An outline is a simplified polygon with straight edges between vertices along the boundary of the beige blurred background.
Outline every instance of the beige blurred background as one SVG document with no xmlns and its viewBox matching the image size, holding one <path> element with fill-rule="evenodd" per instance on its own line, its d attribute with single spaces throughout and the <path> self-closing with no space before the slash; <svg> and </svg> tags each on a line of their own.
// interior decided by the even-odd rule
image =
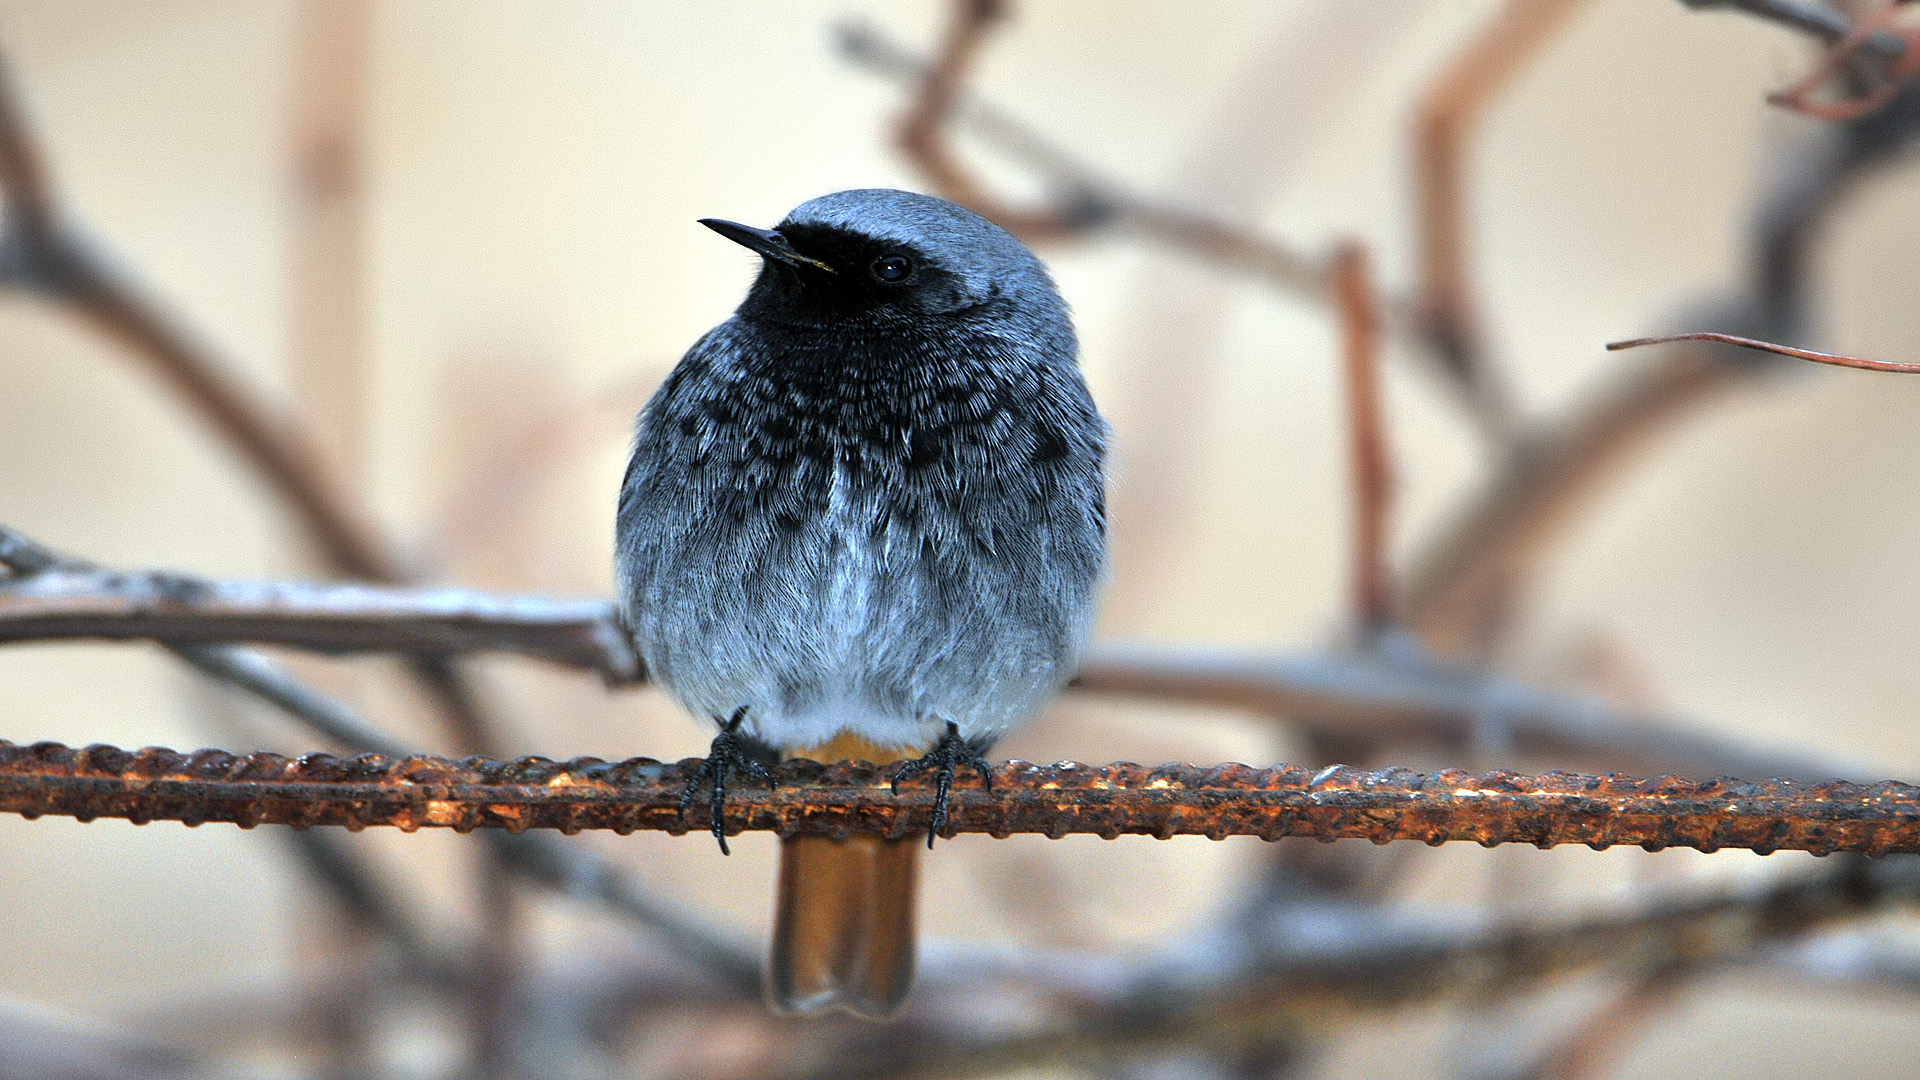
<svg viewBox="0 0 1920 1080">
<path fill-rule="evenodd" d="M 608 592 L 612 511 L 632 412 L 687 344 L 730 311 L 754 271 L 751 258 L 694 223 L 705 215 L 770 225 L 795 203 L 840 187 L 921 185 L 889 142 L 902 92 L 835 57 L 829 28 L 854 15 L 923 50 L 938 37 L 944 5 L 847 0 L 799 3 L 3 0 L 0 34 L 72 212 L 217 350 L 251 391 L 311 417 L 383 526 L 436 581 L 568 596 Z M 1601 641 L 1615 688 L 1729 734 L 1869 762 L 1881 777 L 1920 777 L 1920 563 L 1907 556 L 1920 528 L 1920 381 L 1819 370 L 1758 384 L 1701 412 L 1577 520 L 1523 609 L 1515 669 L 1539 681 L 1577 681 Z M 1763 150 L 1803 125 L 1762 100 L 1806 68 L 1810 48 L 1779 29 L 1662 0 L 1591 0 L 1503 97 L 1474 143 L 1470 176 L 1475 270 L 1492 342 L 1529 409 L 1551 411 L 1625 361 L 1600 349 L 1736 286 Z M 1114 592 L 1100 632 L 1113 639 L 1315 650 L 1342 631 L 1347 511 L 1337 336 L 1325 308 L 1163 248 L 1114 236 L 1042 249 L 1077 315 L 1090 382 L 1117 430 Z M 1411 281 L 1408 102 L 1497 5 L 1423 0 L 1179 3 L 1023 3 L 988 48 L 978 90 L 1127 185 L 1244 218 L 1308 253 L 1361 237 L 1391 290 Z M 165 1038 L 171 1023 L 296 985 L 336 928 L 278 837 L 228 828 L 0 818 L 0 998 Z M 314 576 L 318 566 L 272 498 L 142 367 L 52 306 L 0 295 L 0 520 L 65 551 L 111 565 L 255 578 Z M 1221 911 L 1263 858 L 1259 842 L 961 837 L 928 860 L 929 937 L 1111 948 L 1153 944 Z M 1732 975 L 1695 986 L 1648 1026 L 1607 1075 L 1910 1076 L 1920 1070 L 1920 1000 L 1892 993 L 1806 989 Z M 217 696 L 150 647 L 67 644 L 0 649 L 0 738 L 302 752 L 314 741 Z M 1852 197 L 1818 249 L 1817 343 L 1872 356 L 1920 359 L 1920 176 L 1897 168 Z M 606 692 L 590 678 L 500 659 L 480 666 L 519 754 L 678 757 L 701 754 L 708 735 L 653 691 Z M 1011 758 L 1271 763 L 1300 750 L 1273 726 L 1235 713 L 1072 697 L 999 748 Z M 1418 849 L 1405 900 L 1498 907 L 1517 879 L 1574 908 L 1635 882 L 1766 873 L 1753 856 Z M 1486 475 L 1476 442 L 1426 370 L 1395 352 L 1388 369 L 1391 436 L 1402 482 L 1395 551 L 1411 552 Z M 765 933 L 774 843 L 748 835 L 724 861 L 705 838 L 581 838 L 744 938 Z M 301 72 L 329 18 L 361 61 L 348 146 L 362 196 L 345 210 L 317 202 L 299 164 L 317 124 Z M 1459 1075 L 1461 1018 L 1443 1008 L 1338 1038 L 1311 1076 Z M 433 876 L 459 875 L 471 837 L 371 833 L 354 839 L 458 935 L 467 894 Z M 421 743 L 437 737 L 386 663 L 297 661 L 301 671 Z M 600 916 L 534 896 L 537 949 L 556 958 L 611 947 L 623 931 Z M 414 1075 L 434 1075 L 433 1023 L 421 1023 Z M 298 1070 L 264 1050 L 256 1067 Z"/>
</svg>

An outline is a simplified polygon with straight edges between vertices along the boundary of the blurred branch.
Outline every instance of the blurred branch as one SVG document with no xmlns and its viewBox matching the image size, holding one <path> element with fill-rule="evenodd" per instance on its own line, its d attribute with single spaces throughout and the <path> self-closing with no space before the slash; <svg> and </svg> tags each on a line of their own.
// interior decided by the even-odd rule
<svg viewBox="0 0 1920 1080">
<path fill-rule="evenodd" d="M 316 439 L 296 418 L 265 406 L 227 377 L 214 353 L 84 242 L 64 219 L 27 123 L 21 96 L 4 58 L 0 56 L 0 195 L 4 196 L 4 233 L 0 233 L 0 259 L 16 282 L 54 297 L 69 311 L 119 343 L 172 386 L 200 420 L 219 436 L 290 508 L 326 563 L 345 576 L 392 583 L 410 576 L 375 531 L 371 518 L 329 471 Z M 406 659 L 409 673 L 435 704 L 454 748 L 479 753 L 499 751 L 500 737 L 471 681 L 444 655 L 414 653 Z M 509 911 L 502 876 L 484 873 L 478 880 L 486 910 L 498 914 Z M 504 955 L 514 927 L 498 922 L 477 940 L 481 955 Z M 351 308 L 358 282 L 349 266 L 331 282 L 347 290 L 340 299 Z M 482 1010 L 497 1002 L 501 983 L 482 973 Z M 174 650 L 206 671 L 212 653 L 196 658 L 186 649 Z M 340 344 L 341 357 L 356 352 L 355 342 Z M 301 303 L 311 297 L 295 296 L 292 305 L 310 316 Z M 335 337 L 359 328 L 333 325 Z M 337 235 L 332 238 L 350 244 L 358 237 Z"/>
<path fill-rule="evenodd" d="M 392 754 L 405 754 L 404 746 L 363 720 L 349 707 L 305 685 L 267 658 L 251 650 L 211 642 L 206 636 L 186 635 L 177 642 L 155 635 L 161 644 L 185 662 L 216 679 L 248 691 L 278 707 L 313 730 L 348 747 Z M 76 577 L 114 577 L 78 560 L 63 557 L 4 525 L 0 525 L 0 566 L 11 572 L 0 576 L 0 612 L 16 612 L 10 598 L 35 588 L 43 580 L 58 582 Z M 185 582 L 189 592 L 209 589 L 204 583 L 161 573 L 128 576 L 128 581 L 145 581 L 153 600 L 184 592 L 177 583 Z M 34 639 L 0 632 L 0 642 Z M 109 631 L 85 636 L 119 636 Z M 139 604 L 128 613 L 138 620 Z M 0 615 L 0 625 L 7 625 L 7 615 Z"/>
<path fill-rule="evenodd" d="M 1602 966 L 1650 969 L 1680 961 L 1697 967 L 1757 959 L 1772 946 L 1895 904 L 1910 905 L 1920 898 L 1920 864 L 1904 858 L 1873 862 L 1858 860 L 1715 895 L 1663 899 L 1634 909 L 1557 924 L 1501 924 L 1385 914 L 1375 907 L 1281 909 L 1258 934 L 1223 951 L 1201 943 L 1133 969 L 1082 979 L 1062 990 L 1081 1006 L 1073 1017 L 990 1043 L 960 1042 L 871 1055 L 866 1061 L 837 1060 L 832 1070 L 784 1074 L 790 1076 L 914 1080 L 978 1075 L 1186 1048 L 1208 1053 L 1230 1053 L 1261 1045 L 1283 1045 L 1329 1025 L 1420 1003 L 1523 993 L 1567 972 Z M 1034 975 L 1044 985 L 1050 970 L 1075 970 L 1043 956 Z"/>
<path fill-rule="evenodd" d="M 671 948 L 699 964 L 737 994 L 758 994 L 758 964 L 750 955 L 660 905 L 615 867 L 536 837 L 515 837 L 492 847 L 504 863 L 539 884 L 604 905 L 660 935 Z M 321 734 L 353 750 L 404 759 L 410 752 L 404 744 L 365 721 L 350 707 L 307 686 L 255 650 L 197 640 L 161 643 L 190 665 L 215 678 L 255 694 Z M 64 558 L 12 530 L 0 525 L 0 563 L 12 576 L 0 575 L 0 598 L 31 587 L 40 579 L 106 575 L 85 564 Z M 376 892 L 370 882 L 357 882 L 338 890 L 342 899 L 358 917 L 375 918 L 398 910 L 372 902 Z M 380 930 L 403 949 L 418 945 L 419 937 L 404 920 L 381 921 Z M 350 872 L 344 861 L 319 857 L 314 868 L 328 881 Z M 165 594 L 178 578 L 151 574 L 127 577 Z M 194 595 L 218 594 L 222 586 L 190 581 Z M 309 856 L 325 856 L 327 852 L 309 850 Z M 390 599 L 406 596 L 391 590 Z"/>
<path fill-rule="evenodd" d="M 1627 712 L 1597 699 L 1542 689 L 1474 667 L 1438 663 L 1388 647 L 1353 655 L 1246 654 L 1215 650 L 1104 643 L 1089 650 L 1074 684 L 1078 689 L 1244 709 L 1286 719 L 1312 736 L 1338 744 L 1377 747 L 1418 743 L 1456 749 L 1471 745 L 1477 732 L 1497 728 L 1513 751 L 1560 763 L 1581 762 L 1600 768 L 1758 777 L 1868 776 L 1867 765 L 1790 751 L 1769 752 L 1755 747 L 1751 740 L 1714 736 L 1678 720 Z"/>
<path fill-rule="evenodd" d="M 307 870 L 318 878 L 335 897 L 353 924 L 390 942 L 400 953 L 408 976 L 442 987 L 458 987 L 465 974 L 455 960 L 440 955 L 398 897 L 379 885 L 357 862 L 346 848 L 343 834 L 309 830 L 288 833 Z"/>
<path fill-rule="evenodd" d="M 63 560 L 17 532 L 0 526 L 0 564 L 14 566 L 17 577 L 0 577 L 0 643 L 75 637 L 155 639 L 209 673 L 260 695 L 345 746 L 399 757 L 409 752 L 339 703 L 313 691 L 258 654 L 219 643 L 265 643 L 335 652 L 422 649 L 439 652 L 492 648 L 591 670 L 620 681 L 642 677 L 609 602 L 554 602 L 445 589 L 419 591 L 322 584 L 206 582 L 163 573 L 114 573 Z M 1385 648 L 1354 656 L 1259 655 L 1109 644 L 1090 650 L 1074 684 L 1083 690 L 1243 708 L 1288 719 L 1328 738 L 1382 743 L 1423 740 L 1457 748 L 1490 723 L 1505 730 L 1516 749 L 1599 761 L 1608 767 L 1756 776 L 1866 775 L 1861 766 L 1787 754 L 1766 755 L 1736 743 L 1693 734 L 1677 722 L 1627 713 L 1593 699 L 1547 691 L 1471 668 L 1443 665 Z"/>
<path fill-rule="evenodd" d="M 1489 430 L 1510 437 L 1520 417 L 1505 376 L 1489 359 L 1473 288 L 1468 246 L 1467 146 L 1484 113 L 1578 8 L 1582 0 L 1511 0 L 1494 21 L 1458 54 L 1424 94 L 1415 112 L 1415 191 L 1419 258 L 1419 310 L 1427 335 L 1476 415 Z"/>
<path fill-rule="evenodd" d="M 608 601 L 562 601 L 531 597 L 497 596 L 454 589 L 413 590 L 341 583 L 204 581 L 164 572 L 126 573 L 84 569 L 54 571 L 16 580 L 0 580 L 0 643 L 68 638 L 151 639 L 173 644 L 231 642 L 277 645 L 329 653 L 383 651 L 432 654 L 503 651 L 600 673 L 611 683 L 634 682 L 642 676 L 639 662 Z"/>
<path fill-rule="evenodd" d="M 1386 630 L 1392 619 L 1392 580 L 1386 549 L 1394 476 L 1385 434 L 1380 395 L 1378 316 L 1365 249 L 1356 243 L 1343 245 L 1335 255 L 1334 272 L 1343 336 L 1343 362 L 1347 395 L 1353 518 L 1351 592 L 1354 618 L 1361 637 L 1369 641 Z"/>
<path fill-rule="evenodd" d="M 1574 404 L 1564 416 L 1537 425 L 1519 444 L 1479 496 L 1469 502 L 1427 548 L 1405 578 L 1400 602 L 1404 623 L 1434 650 L 1458 655 L 1483 638 L 1486 620 L 1496 613 L 1490 604 L 1526 575 L 1561 534 L 1565 525 L 1591 502 L 1594 494 L 1668 427 L 1719 396 L 1743 374 L 1743 369 L 1701 349 L 1684 350 L 1626 374 Z"/>
<path fill-rule="evenodd" d="M 1093 195 L 1093 186 L 1082 182 L 1060 206 L 1040 211 L 1021 210 L 998 199 L 964 167 L 946 140 L 946 127 L 964 78 L 976 60 L 989 28 L 1007 14 L 1004 0 L 952 0 L 952 19 L 940 52 L 921 78 L 920 91 L 898 127 L 898 144 L 943 196 L 975 211 L 1030 242 L 1076 234 L 1106 218 L 1112 210 Z"/>
<path fill-rule="evenodd" d="M 1525 1071 L 1514 1075 L 1514 1080 L 1580 1080 L 1601 1075 L 1617 1061 L 1628 1041 L 1668 1007 L 1693 970 L 1707 965 L 1669 960 L 1658 963 L 1653 970 L 1633 981 L 1632 985 L 1591 1013 Z"/>
<path fill-rule="evenodd" d="M 867 23 L 849 22 L 838 27 L 838 42 L 843 55 L 858 66 L 915 86 L 918 92 L 900 129 L 901 145 L 941 194 L 978 212 L 1030 241 L 1088 234 L 1102 228 L 1118 228 L 1262 278 L 1280 290 L 1325 303 L 1333 300 L 1332 282 L 1323 263 L 1261 236 L 1249 226 L 1219 220 L 1197 211 L 1168 206 L 1129 192 L 1045 141 L 1028 127 L 966 94 L 962 82 L 986 32 L 1001 10 L 999 4 L 955 0 L 955 17 L 939 57 L 931 62 L 890 40 Z M 948 143 L 952 127 L 968 129 L 1043 176 L 1057 192 L 1050 208 L 1037 211 L 1008 208 L 968 171 Z M 1397 304 L 1389 309 L 1389 327 L 1395 334 L 1408 335 L 1411 324 Z"/>
<path fill-rule="evenodd" d="M 1883 7 L 1860 20 L 1850 32 L 1829 47 L 1813 70 L 1787 90 L 1768 95 L 1768 102 L 1815 119 L 1845 122 L 1870 114 L 1890 103 L 1920 71 L 1920 50 L 1912 47 L 1920 41 L 1920 32 L 1892 26 L 1900 12 L 1901 0 L 1890 0 Z M 1837 75 L 1860 67 L 1855 62 L 1874 38 L 1889 35 L 1907 42 L 1902 55 L 1890 58 L 1876 52 L 1872 55 L 1880 61 L 1869 76 L 1849 80 L 1859 82 L 1868 78 L 1877 83 L 1836 100 L 1816 100 L 1815 95 Z"/>
<path fill-rule="evenodd" d="M 294 399 L 332 474 L 351 484 L 364 475 L 368 406 L 368 204 L 361 127 L 369 92 L 368 71 L 373 19 L 370 0 L 306 0 L 299 5 L 287 135 L 294 166 L 287 253 L 288 364 Z"/>
<path fill-rule="evenodd" d="M 580 452 L 595 439 L 630 438 L 633 420 L 667 373 L 672 364 L 650 363 L 585 397 L 532 416 L 482 450 L 431 522 L 422 531 L 421 545 L 435 565 L 443 565 L 469 552 L 467 548 L 513 533 L 536 490 L 573 462 L 568 455 Z"/>
<path fill-rule="evenodd" d="M 1480 639 L 1501 598 L 1526 576 L 1565 526 L 1619 470 L 1669 427 L 1753 376 L 1779 367 L 1728 347 L 1704 342 L 1670 351 L 1652 363 L 1620 373 L 1576 401 L 1559 416 L 1533 423 L 1480 495 L 1464 506 L 1425 549 L 1403 580 L 1402 619 L 1430 648 L 1459 655 Z M 1920 132 L 1920 91 L 1910 87 L 1883 110 L 1847 125 L 1818 129 L 1781 151 L 1761 170 L 1765 185 L 1754 225 L 1747 292 L 1718 304 L 1702 321 L 1754 338 L 1790 340 L 1804 331 L 1810 246 L 1833 208 L 1867 175 L 1898 161 Z"/>
<path fill-rule="evenodd" d="M 1258 272 L 1283 289 L 1327 301 L 1335 290 L 1323 265 L 1257 238 L 1255 232 L 1124 194 L 1010 120 L 964 97 L 961 86 L 990 28 L 1005 15 L 1005 4 L 988 0 L 954 0 L 952 22 L 936 59 L 924 62 L 861 24 L 842 28 L 842 49 L 852 60 L 894 76 L 916 80 L 920 89 L 900 129 L 900 145 L 941 194 L 972 208 L 1031 241 L 1058 238 L 1112 223 L 1213 260 Z M 1404 304 L 1386 305 L 1389 330 L 1425 342 L 1484 428 L 1504 437 L 1512 433 L 1519 414 L 1502 377 L 1484 355 L 1468 285 L 1462 176 L 1466 141 L 1480 115 L 1575 7 L 1578 0 L 1518 0 L 1437 82 L 1420 107 L 1416 127 L 1422 282 L 1417 316 L 1409 317 Z M 1010 207 L 964 166 L 950 142 L 949 128 L 965 123 L 1042 172 L 1062 194 L 1051 209 L 1036 211 Z"/>
<path fill-rule="evenodd" d="M 1853 26 L 1844 12 L 1816 0 L 1679 0 L 1683 5 L 1698 10 L 1737 10 L 1807 34 L 1830 44 L 1839 42 L 1852 32 Z M 1897 59 L 1904 57 L 1908 44 L 1899 34 L 1873 33 L 1865 40 L 1864 47 L 1886 58 Z"/>
<path fill-rule="evenodd" d="M 0 193 L 4 193 L 4 232 L 0 232 L 0 263 L 10 281 L 56 297 L 66 308 L 146 361 L 295 511 L 329 564 L 352 576 L 393 581 L 402 575 L 359 511 L 322 467 L 314 443 L 291 417 L 275 413 L 231 384 L 209 352 L 79 235 L 65 217 L 48 182 L 42 154 L 30 135 L 16 81 L 4 56 L 0 54 Z"/>
<path fill-rule="evenodd" d="M 1031 242 L 1083 234 L 1100 227 L 1115 226 L 1263 277 L 1278 288 L 1325 301 L 1332 299 L 1330 279 L 1323 264 L 1260 236 L 1247 226 L 1222 222 L 1196 212 L 1168 207 L 1128 193 L 1043 143 L 1023 127 L 965 99 L 962 87 L 990 27 L 1006 14 L 1004 0 L 952 0 L 952 21 L 938 56 L 928 62 L 885 40 L 877 30 L 860 24 L 843 25 L 839 36 L 843 53 L 858 64 L 916 82 L 918 90 L 898 130 L 901 150 L 926 173 L 936 192 L 981 214 Z M 1035 168 L 1059 191 L 1052 208 L 1041 211 L 1018 210 L 996 197 L 963 164 L 948 142 L 951 125 L 964 119 Z"/>
<path fill-rule="evenodd" d="M 1675 847 L 1886 854 L 1920 852 L 1920 789 L 1893 781 L 1878 784 L 1656 780 L 1560 773 L 1532 777 L 1504 772 L 1327 769 L 1116 765 L 1010 763 L 996 768 L 991 791 L 955 791 L 949 833 L 1118 835 L 1293 836 L 1503 844 Z M 519 759 L 513 762 L 426 757 L 234 755 L 220 750 L 176 751 L 0 743 L 0 811 L 22 814 L 200 823 L 370 826 L 476 828 L 687 832 L 708 827 L 704 813 L 681 815 L 682 793 L 702 762 Z M 892 771 L 869 763 L 792 760 L 781 765 L 776 789 L 729 791 L 727 831 L 766 830 L 784 835 L 911 834 L 926 829 L 935 802 L 928 784 L 891 794 Z"/>
<path fill-rule="evenodd" d="M 0 1076 L 8 1080 L 209 1080 L 214 1075 L 196 1054 L 116 1032 L 113 1025 L 98 1017 L 67 1016 L 0 1001 Z M 264 1074 L 250 1070 L 220 1074 L 228 1080 L 243 1080 Z"/>
<path fill-rule="evenodd" d="M 15 281 L 51 295 L 79 316 L 116 339 L 173 385 L 197 415 L 255 470 L 291 508 L 332 569 L 349 576 L 383 582 L 401 581 L 408 576 L 372 531 L 367 519 L 322 467 L 313 441 L 291 417 L 278 415 L 231 383 L 206 347 L 178 326 L 155 302 L 114 271 L 64 223 L 46 178 L 40 150 L 31 139 L 18 90 L 4 57 L 0 55 L 0 192 L 5 198 L 4 233 L 0 233 L 0 264 Z M 409 660 L 411 673 L 436 703 L 456 744 L 474 753 L 490 750 L 498 740 L 468 680 L 445 658 L 420 654 Z"/>
</svg>

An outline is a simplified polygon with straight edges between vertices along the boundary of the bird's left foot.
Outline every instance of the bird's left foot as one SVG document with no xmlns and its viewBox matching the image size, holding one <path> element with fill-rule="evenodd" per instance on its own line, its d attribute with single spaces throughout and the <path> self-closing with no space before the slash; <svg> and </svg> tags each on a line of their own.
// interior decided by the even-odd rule
<svg viewBox="0 0 1920 1080">
<path fill-rule="evenodd" d="M 931 850 L 938 832 L 948 824 L 948 801 L 956 773 L 961 766 L 970 767 L 979 775 L 986 790 L 992 791 L 992 764 L 983 754 L 989 744 L 986 740 L 969 740 L 961 736 L 955 723 L 948 722 L 946 731 L 936 746 L 924 756 L 906 763 L 896 772 L 892 780 L 892 792 L 897 795 L 900 782 L 924 772 L 934 771 L 936 779 L 936 794 L 933 814 L 927 837 L 927 846 Z"/>
<path fill-rule="evenodd" d="M 712 741 L 707 758 L 686 784 L 679 803 L 679 813 L 682 820 L 702 784 L 711 780 L 710 803 L 711 829 L 723 854 L 730 854 L 725 833 L 724 811 L 726 798 L 726 776 L 730 770 L 763 782 L 770 788 L 776 787 L 776 776 L 768 761 L 778 757 L 757 740 L 739 730 L 748 711 L 744 706 L 735 712 Z"/>
</svg>

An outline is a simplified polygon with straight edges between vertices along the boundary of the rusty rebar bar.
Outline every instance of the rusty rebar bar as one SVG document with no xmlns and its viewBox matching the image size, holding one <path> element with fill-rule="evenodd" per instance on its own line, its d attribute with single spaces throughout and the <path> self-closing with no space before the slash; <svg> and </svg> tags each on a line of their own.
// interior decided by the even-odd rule
<svg viewBox="0 0 1920 1080">
<path fill-rule="evenodd" d="M 1336 765 L 1316 772 L 1301 767 L 1086 765 L 1008 762 L 996 769 L 991 793 L 970 786 L 953 794 L 949 833 L 1040 834 L 1259 836 L 1447 842 L 1615 845 L 1814 852 L 1920 853 L 1920 787 L 1899 783 L 1638 779 L 1616 775 L 1366 771 Z M 415 757 L 198 753 L 0 742 L 0 811 L 22 814 L 200 823 L 368 826 L 478 828 L 688 832 L 707 828 L 704 811 L 679 814 L 680 793 L 700 762 L 519 759 L 511 762 Z M 890 771 L 864 762 L 783 764 L 777 787 L 730 793 L 727 831 L 764 830 L 786 835 L 910 834 L 927 828 L 932 789 L 914 782 L 898 797 L 889 792 Z"/>
</svg>

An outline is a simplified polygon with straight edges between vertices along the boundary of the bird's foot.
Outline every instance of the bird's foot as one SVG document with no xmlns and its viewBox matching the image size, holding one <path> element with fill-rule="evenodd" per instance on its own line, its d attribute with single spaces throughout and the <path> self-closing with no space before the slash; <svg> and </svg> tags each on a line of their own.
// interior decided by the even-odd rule
<svg viewBox="0 0 1920 1080">
<path fill-rule="evenodd" d="M 936 794 L 933 814 L 927 837 L 927 845 L 930 850 L 938 833 L 948 822 L 948 802 L 955 775 L 961 766 L 970 767 L 979 775 L 986 790 L 992 791 L 992 763 L 983 755 L 989 742 L 965 739 L 961 736 L 955 723 L 948 722 L 946 731 L 936 746 L 926 755 L 906 763 L 896 772 L 892 780 L 892 790 L 897 796 L 899 783 L 923 772 L 934 771 L 936 779 Z"/>
<path fill-rule="evenodd" d="M 776 787 L 776 776 L 770 765 L 774 752 L 750 736 L 739 732 L 748 710 L 743 706 L 735 712 L 712 741 L 705 761 L 685 785 L 678 809 L 683 820 L 701 785 L 711 780 L 710 811 L 712 832 L 723 854 L 730 854 L 725 832 L 724 812 L 726 796 L 726 778 L 729 770 L 765 782 L 770 789 Z"/>
</svg>

